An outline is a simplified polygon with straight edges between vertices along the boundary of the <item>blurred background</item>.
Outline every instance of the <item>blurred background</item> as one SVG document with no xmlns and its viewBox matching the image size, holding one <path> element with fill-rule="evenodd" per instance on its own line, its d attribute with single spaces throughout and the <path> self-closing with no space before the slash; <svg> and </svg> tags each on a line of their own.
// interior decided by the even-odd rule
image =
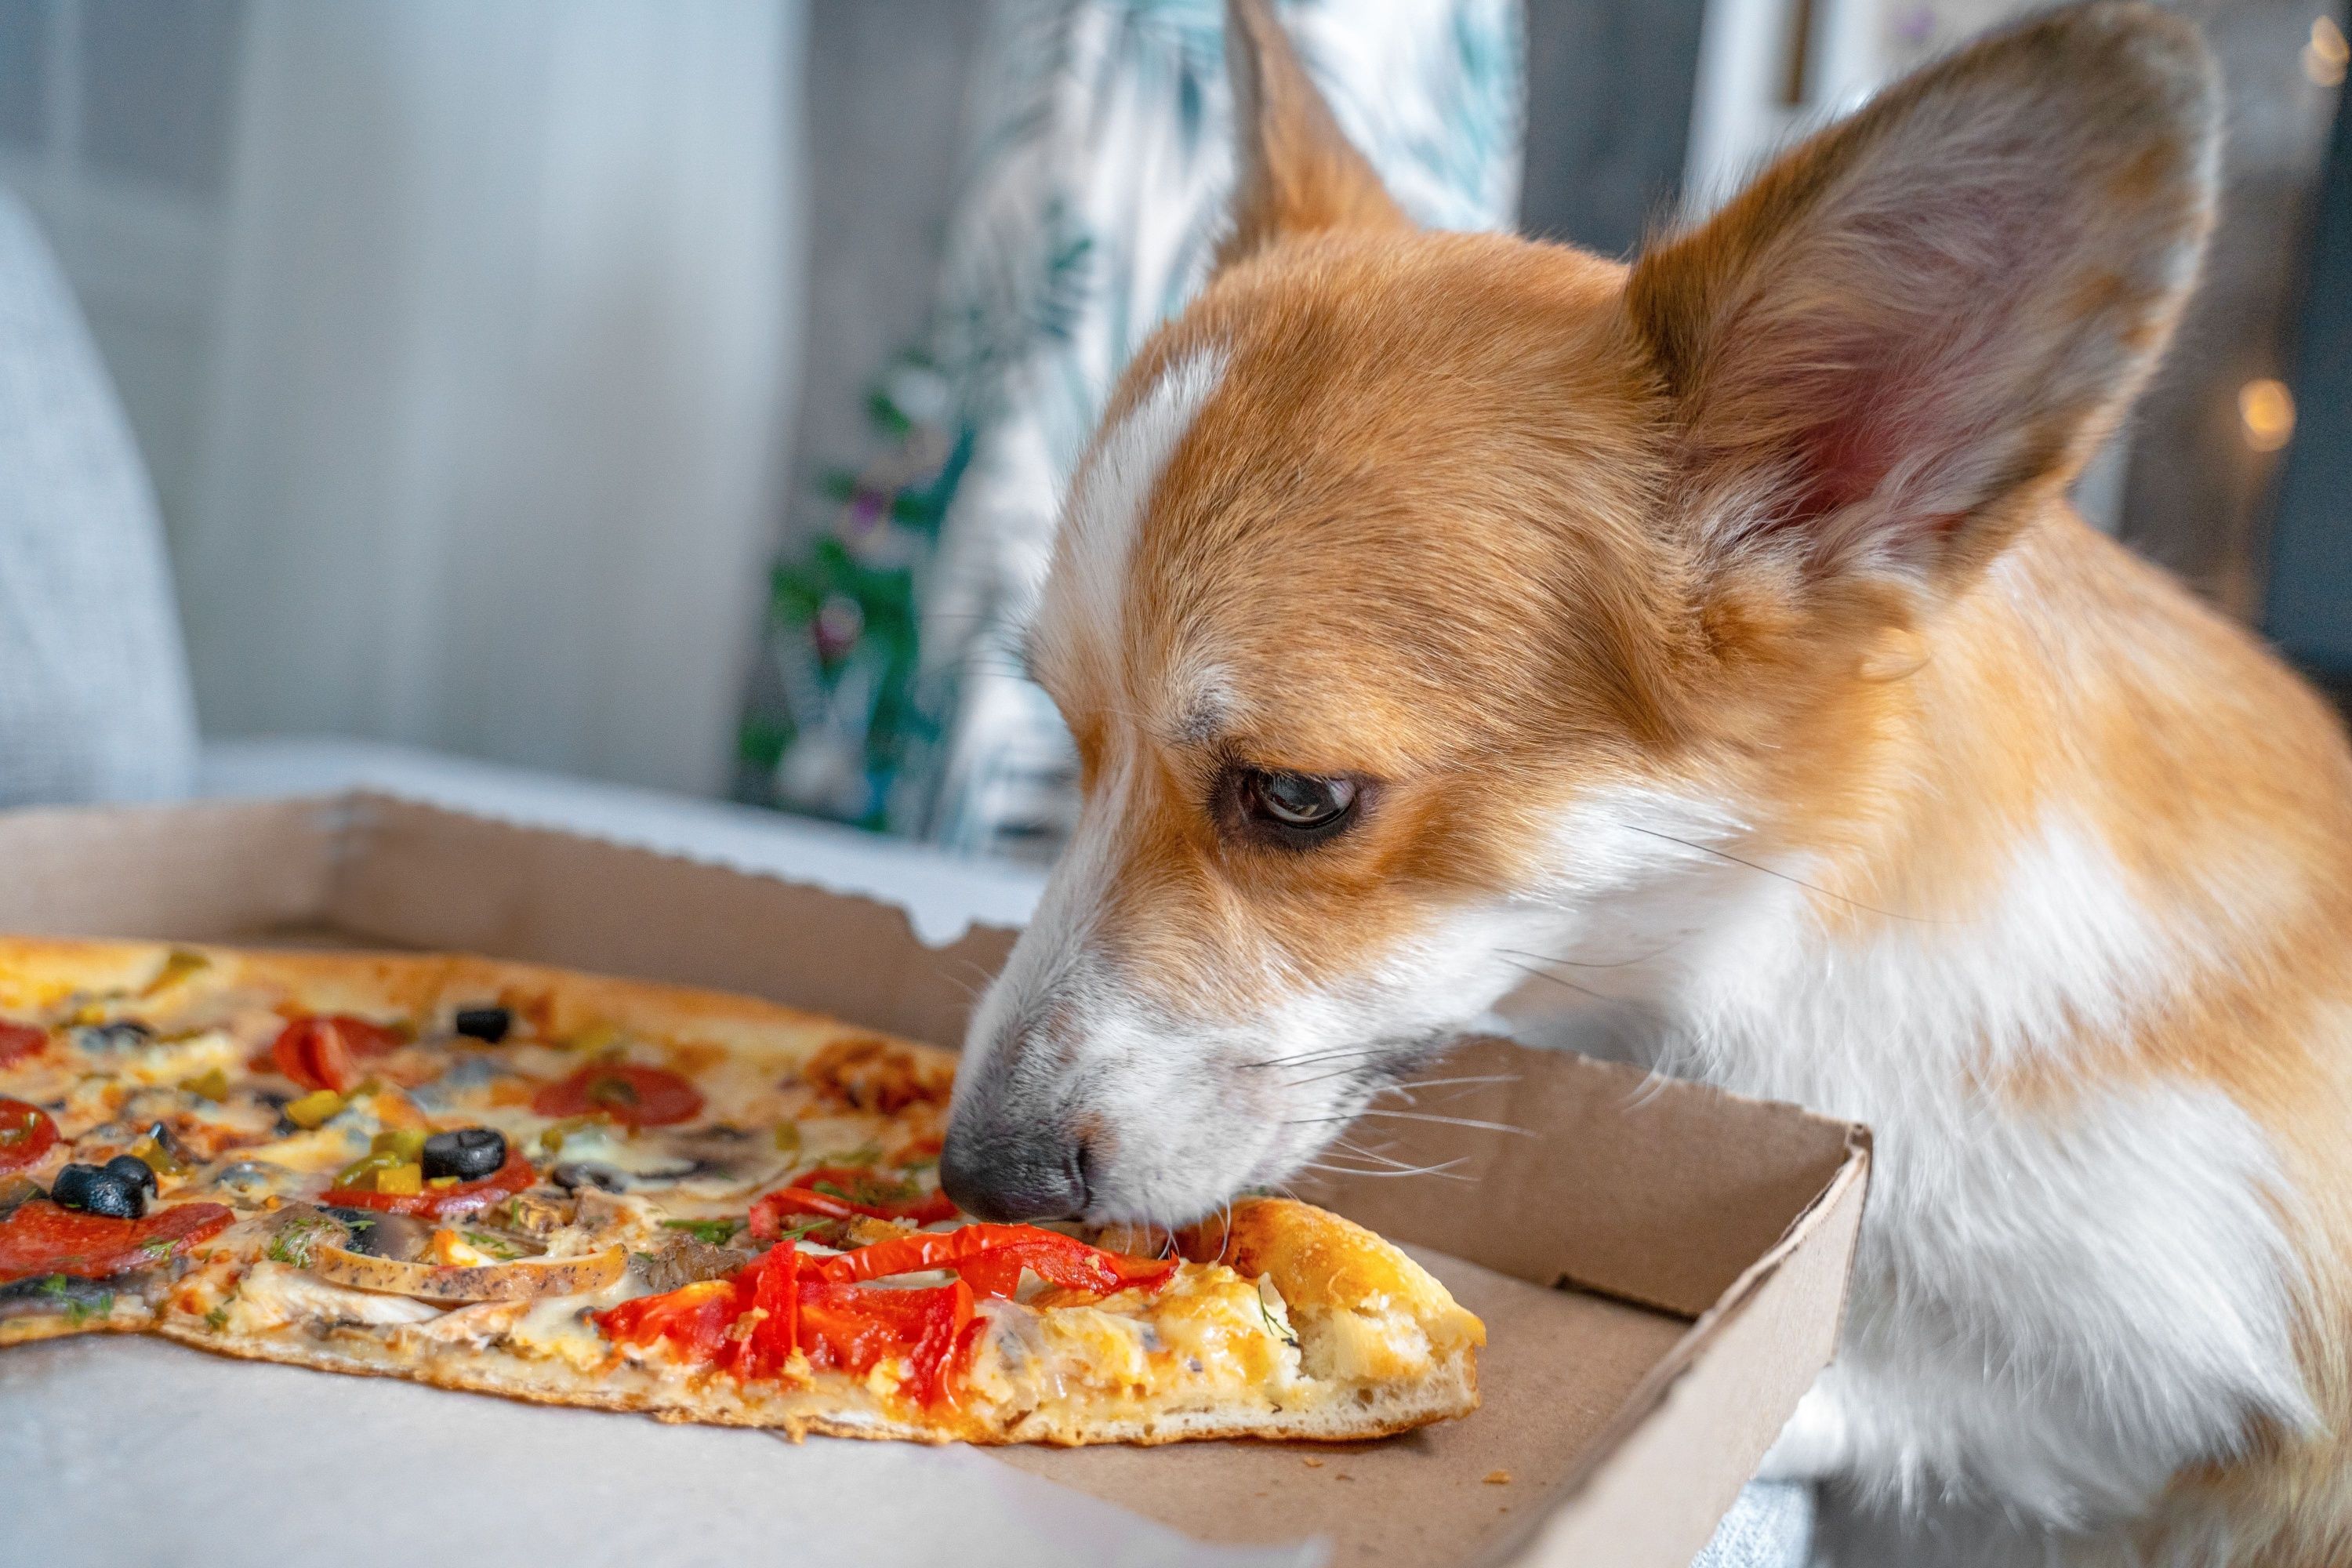
<svg viewBox="0 0 2352 1568">
<path fill-rule="evenodd" d="M 1042 568 L 1060 488 L 1118 365 L 1202 279 L 1231 175 L 1217 0 L 0 0 L 0 802 L 173 795 L 200 778 L 207 749 L 289 734 L 372 741 L 812 815 L 980 854 L 1048 858 L 1074 812 L 1066 741 L 1007 652 Z M 1717 201 L 1772 146 L 2020 6 L 1991 0 L 1290 0 L 1281 7 L 1340 119 L 1413 214 L 1444 227 L 1511 226 L 1623 255 L 1655 221 Z M 2348 58 L 2340 0 L 2237 0 L 2195 5 L 2230 79 L 2229 199 L 2204 287 L 2161 381 L 2082 487 L 2083 508 L 2330 679 L 2352 673 L 2352 146 L 2336 108 Z"/>
</svg>

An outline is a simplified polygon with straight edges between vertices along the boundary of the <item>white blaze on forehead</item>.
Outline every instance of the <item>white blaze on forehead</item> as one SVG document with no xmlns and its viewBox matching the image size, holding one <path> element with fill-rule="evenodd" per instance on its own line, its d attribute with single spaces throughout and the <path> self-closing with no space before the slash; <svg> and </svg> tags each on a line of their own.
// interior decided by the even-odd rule
<svg viewBox="0 0 2352 1568">
<path fill-rule="evenodd" d="M 1105 429 L 1076 478 L 1065 521 L 1065 559 L 1071 575 L 1071 604 L 1104 637 L 1114 640 L 1119 633 L 1119 608 L 1134 540 L 1160 474 L 1223 375 L 1226 361 L 1222 350 L 1204 350 L 1171 363 L 1124 416 Z"/>
</svg>

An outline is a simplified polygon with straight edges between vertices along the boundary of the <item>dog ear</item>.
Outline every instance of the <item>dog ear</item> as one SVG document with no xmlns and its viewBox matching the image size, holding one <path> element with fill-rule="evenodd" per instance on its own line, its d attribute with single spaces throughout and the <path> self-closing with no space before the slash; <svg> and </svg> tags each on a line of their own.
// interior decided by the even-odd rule
<svg viewBox="0 0 2352 1568">
<path fill-rule="evenodd" d="M 1215 258 L 1221 269 L 1255 253 L 1277 237 L 1324 229 L 1412 226 L 1362 153 L 1348 141 L 1265 0 L 1226 0 L 1225 51 L 1234 100 L 1237 182 L 1233 205 L 1233 228 Z"/>
<path fill-rule="evenodd" d="M 2161 352 L 2193 278 L 2212 213 L 2218 150 L 2216 72 L 2194 29 L 2147 6 L 2103 3 L 2058 12 L 1998 36 L 1893 86 L 1854 117 L 1801 143 L 1712 219 L 1654 247 L 1633 267 L 1626 296 L 1635 327 L 1678 411 L 1683 506 L 1706 557 L 1779 560 L 1811 575 L 1859 568 L 1948 584 L 1997 552 L 2026 509 L 2000 504 L 2036 480 L 2063 485 L 2111 430 Z"/>
</svg>

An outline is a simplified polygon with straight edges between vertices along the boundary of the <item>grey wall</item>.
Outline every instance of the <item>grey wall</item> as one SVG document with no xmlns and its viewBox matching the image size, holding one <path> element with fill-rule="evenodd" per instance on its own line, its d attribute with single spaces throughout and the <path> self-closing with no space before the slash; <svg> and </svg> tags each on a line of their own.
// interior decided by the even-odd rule
<svg viewBox="0 0 2352 1568">
<path fill-rule="evenodd" d="M 803 387 L 786 503 L 785 533 L 798 539 L 825 514 L 814 485 L 825 468 L 857 466 L 876 449 L 862 407 L 875 373 L 919 333 L 930 301 L 943 232 L 954 197 L 967 73 L 988 7 L 978 0 L 813 0 L 809 19 L 806 145 L 810 243 Z"/>
<path fill-rule="evenodd" d="M 2273 542 L 2271 583 L 2266 628 L 2291 656 L 2332 679 L 2340 693 L 2352 683 L 2352 113 L 2339 103 L 2326 179 L 2319 198 L 2294 390 L 2299 412 L 2297 431 L 2287 457 Z"/>
<path fill-rule="evenodd" d="M 1611 256 L 1626 255 L 1676 199 L 1685 160 L 1704 0 L 1527 0 L 1528 97 L 1521 226 L 1529 234 L 1567 240 Z"/>
</svg>

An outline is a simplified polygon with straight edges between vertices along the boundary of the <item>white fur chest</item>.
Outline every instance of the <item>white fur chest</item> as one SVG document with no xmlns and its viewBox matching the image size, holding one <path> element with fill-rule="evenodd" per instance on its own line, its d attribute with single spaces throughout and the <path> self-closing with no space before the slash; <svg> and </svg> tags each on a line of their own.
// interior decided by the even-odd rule
<svg viewBox="0 0 2352 1568">
<path fill-rule="evenodd" d="M 1873 1126 L 1878 1161 L 1842 1356 L 1779 1451 L 1784 1470 L 1840 1475 L 1905 1498 L 1969 1495 L 2068 1522 L 2135 1510 L 2182 1464 L 2231 1452 L 2254 1415 L 2299 1426 L 2314 1418 L 2291 1349 L 2295 1264 L 2278 1216 L 2294 1204 L 2262 1130 L 2219 1089 L 2185 1081 L 2100 1079 L 2070 1058 L 2084 1038 L 2190 973 L 2179 941 L 2156 931 L 2089 836 L 2054 827 L 2021 855 L 1991 910 L 1969 923 L 1885 920 L 1866 941 L 1832 942 L 1804 912 L 1802 889 L 1758 874 L 1741 912 L 1685 964 L 1666 1065 L 1744 1092 L 1797 1100 Z M 2063 1089 L 2035 1100 L 1997 1086 L 2008 1070 L 2029 1065 Z"/>
</svg>

